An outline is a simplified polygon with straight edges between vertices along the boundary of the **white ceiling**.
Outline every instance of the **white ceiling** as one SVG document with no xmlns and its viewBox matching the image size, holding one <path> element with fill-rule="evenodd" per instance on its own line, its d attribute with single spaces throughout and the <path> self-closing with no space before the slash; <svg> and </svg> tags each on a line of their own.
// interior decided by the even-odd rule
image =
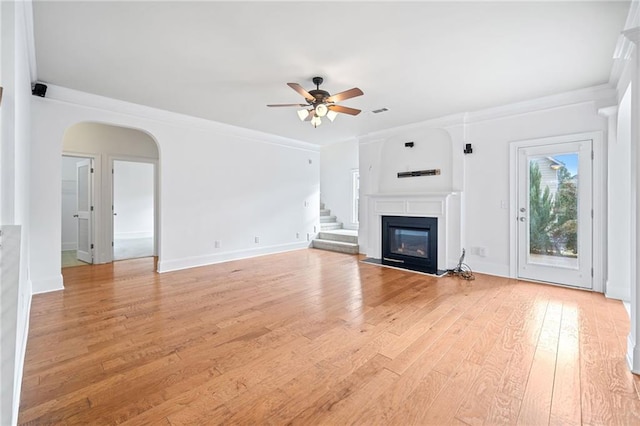
<svg viewBox="0 0 640 426">
<path fill-rule="evenodd" d="M 609 79 L 615 45 L 628 13 L 629 2 L 397 2 L 142 2 L 138 1 L 86 2 L 33 1 L 38 81 L 266 132 L 322 145 L 379 130 L 457 113 L 467 112 L 606 83 Z M 297 103 L 304 100 L 285 83 L 298 82 L 308 90 L 314 88 L 310 78 L 318 74 L 326 79 L 321 87 L 332 94 L 358 86 L 365 94 L 340 104 L 364 110 L 356 117 L 341 114 L 333 123 L 327 122 L 316 129 L 298 119 L 295 108 L 266 108 L 269 103 Z M 390 111 L 373 115 L 371 111 L 385 106 Z"/>
</svg>

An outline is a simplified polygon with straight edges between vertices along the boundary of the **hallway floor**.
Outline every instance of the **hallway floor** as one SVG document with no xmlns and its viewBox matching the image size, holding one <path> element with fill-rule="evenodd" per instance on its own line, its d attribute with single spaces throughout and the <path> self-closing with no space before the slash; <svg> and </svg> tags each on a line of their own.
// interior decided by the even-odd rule
<svg viewBox="0 0 640 426">
<path fill-rule="evenodd" d="M 114 260 L 121 260 L 155 256 L 154 255 L 154 244 L 153 237 L 146 238 L 138 238 L 116 239 L 114 241 Z M 62 268 L 87 265 L 88 264 L 77 259 L 76 250 L 70 250 L 68 251 L 62 251 Z"/>
</svg>

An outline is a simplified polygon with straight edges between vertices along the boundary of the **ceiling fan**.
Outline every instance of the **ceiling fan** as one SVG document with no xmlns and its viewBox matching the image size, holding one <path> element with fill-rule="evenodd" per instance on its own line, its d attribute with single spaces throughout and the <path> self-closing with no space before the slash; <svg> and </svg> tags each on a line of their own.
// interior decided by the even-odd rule
<svg viewBox="0 0 640 426">
<path fill-rule="evenodd" d="M 332 95 L 328 92 L 319 88 L 323 81 L 323 77 L 315 77 L 311 80 L 316 84 L 316 89 L 307 91 L 300 85 L 296 83 L 287 83 L 287 85 L 304 97 L 307 103 L 293 104 L 271 104 L 266 106 L 271 107 L 305 107 L 297 112 L 299 117 L 302 121 L 310 121 L 314 128 L 318 126 L 322 123 L 321 117 L 326 117 L 333 122 L 338 113 L 342 113 L 356 116 L 362 111 L 358 109 L 337 105 L 336 102 L 363 95 L 363 91 L 358 88 L 354 88 Z"/>
</svg>

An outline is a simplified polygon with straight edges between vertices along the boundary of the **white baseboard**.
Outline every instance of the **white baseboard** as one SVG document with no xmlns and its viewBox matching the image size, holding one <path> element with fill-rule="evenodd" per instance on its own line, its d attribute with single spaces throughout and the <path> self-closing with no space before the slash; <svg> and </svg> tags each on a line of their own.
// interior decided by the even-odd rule
<svg viewBox="0 0 640 426">
<path fill-rule="evenodd" d="M 627 337 L 627 354 L 626 358 L 627 360 L 628 366 L 632 373 L 636 374 L 640 374 L 640 348 L 636 347 L 636 343 L 631 333 Z"/>
<path fill-rule="evenodd" d="M 32 286 L 33 294 L 39 294 L 62 290 L 64 289 L 63 278 L 61 274 L 54 277 L 36 280 L 32 280 Z"/>
<path fill-rule="evenodd" d="M 77 250 L 77 242 L 63 242 L 62 245 L 62 251 L 68 251 Z"/>
<path fill-rule="evenodd" d="M 13 412 L 12 424 L 17 424 L 19 409 L 21 390 L 26 353 L 26 349 L 28 340 L 28 335 L 30 320 L 30 316 L 32 297 L 32 293 L 27 291 L 27 296 L 28 298 L 25 311 L 26 317 L 24 323 L 24 329 L 22 332 L 23 337 L 22 342 L 19 342 L 20 348 L 19 346 L 20 352 L 17 353 L 16 366 L 16 373 L 15 375 L 18 379 L 15 385 L 14 390 L 13 402 L 14 404 L 12 414 Z"/>
<path fill-rule="evenodd" d="M 149 238 L 153 237 L 153 232 L 141 231 L 139 232 L 128 232 L 114 233 L 114 239 L 132 239 L 145 238 Z"/>
<path fill-rule="evenodd" d="M 300 242 L 243 250 L 232 251 L 220 253 L 178 259 L 162 260 L 158 261 L 158 272 L 160 273 L 191 268 L 196 267 L 210 265 L 235 260 L 250 258 L 265 255 L 278 253 L 301 249 L 305 249 L 309 247 L 309 241 Z"/>
<path fill-rule="evenodd" d="M 613 285 L 608 281 L 607 281 L 605 289 L 605 296 L 608 298 L 624 301 L 630 300 L 630 289 L 617 286 Z"/>
<path fill-rule="evenodd" d="M 510 278 L 510 273 L 508 265 L 498 264 L 478 260 L 477 257 L 467 256 L 463 263 L 467 264 L 471 268 L 473 272 L 502 277 Z"/>
</svg>

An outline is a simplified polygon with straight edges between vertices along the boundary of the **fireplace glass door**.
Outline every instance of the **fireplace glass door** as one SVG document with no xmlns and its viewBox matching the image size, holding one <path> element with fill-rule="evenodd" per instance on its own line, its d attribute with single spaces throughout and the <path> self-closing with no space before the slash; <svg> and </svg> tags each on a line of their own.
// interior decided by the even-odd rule
<svg viewBox="0 0 640 426">
<path fill-rule="evenodd" d="M 390 252 L 397 254 L 425 258 L 429 258 L 429 249 L 428 245 L 429 237 L 429 229 L 410 229 L 391 227 L 390 233 L 392 237 L 390 240 Z"/>
</svg>

